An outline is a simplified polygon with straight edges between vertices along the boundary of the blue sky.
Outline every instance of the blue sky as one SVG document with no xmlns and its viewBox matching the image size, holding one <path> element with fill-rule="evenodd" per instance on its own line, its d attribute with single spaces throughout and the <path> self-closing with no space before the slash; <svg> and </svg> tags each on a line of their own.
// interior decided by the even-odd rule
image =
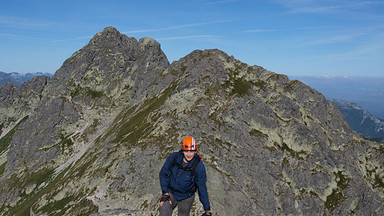
<svg viewBox="0 0 384 216">
<path fill-rule="evenodd" d="M 5 0 L 0 2 L 0 72 L 46 72 L 53 73 L 75 52 L 83 47 L 93 36 L 108 26 L 113 26 L 123 33 L 134 38 L 150 37 L 158 41 L 170 62 L 180 59 L 196 49 L 219 49 L 250 65 L 258 65 L 274 72 L 289 75 L 326 76 L 384 76 L 384 0 L 251 0 L 154 0 L 150 1 L 110 0 L 68 0 L 64 1 L 46 0 Z"/>
</svg>

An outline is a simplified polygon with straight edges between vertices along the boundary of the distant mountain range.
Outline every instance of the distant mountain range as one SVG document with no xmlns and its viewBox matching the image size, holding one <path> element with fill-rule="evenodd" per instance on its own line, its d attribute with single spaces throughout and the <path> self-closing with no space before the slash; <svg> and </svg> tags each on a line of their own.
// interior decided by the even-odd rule
<svg viewBox="0 0 384 216">
<path fill-rule="evenodd" d="M 325 95 L 327 99 L 335 99 L 353 102 L 364 109 L 381 119 L 384 119 L 384 77 L 336 77 L 324 76 L 320 77 L 308 76 L 290 76 L 291 79 L 296 79 L 301 81 L 315 89 Z"/>
<path fill-rule="evenodd" d="M 330 101 L 339 109 L 352 129 L 358 132 L 373 138 L 384 138 L 384 121 L 376 117 L 356 104 L 356 103 L 340 100 L 331 99 Z"/>
<path fill-rule="evenodd" d="M 47 76 L 51 77 L 52 75 L 53 74 L 39 72 L 33 73 L 22 74 L 15 72 L 10 73 L 2 72 L 0 70 L 0 86 L 1 86 L 7 82 L 12 83 L 18 86 L 20 86 L 22 83 L 32 79 L 33 78 L 37 76 Z"/>
</svg>

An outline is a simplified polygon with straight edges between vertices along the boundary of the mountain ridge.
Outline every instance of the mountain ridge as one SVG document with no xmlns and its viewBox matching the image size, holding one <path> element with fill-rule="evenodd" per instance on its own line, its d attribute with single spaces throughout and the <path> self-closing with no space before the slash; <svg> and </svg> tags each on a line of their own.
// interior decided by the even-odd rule
<svg viewBox="0 0 384 216">
<path fill-rule="evenodd" d="M 48 73 L 44 73 L 40 72 L 32 73 L 21 74 L 16 72 L 8 73 L 0 71 L 0 86 L 1 86 L 7 83 L 11 83 L 16 85 L 17 86 L 21 86 L 22 84 L 23 83 L 30 80 L 35 77 L 40 76 L 44 76 L 51 77 L 52 75 Z"/>
<path fill-rule="evenodd" d="M 332 103 L 339 108 L 351 128 L 358 132 L 366 135 L 373 138 L 384 138 L 384 121 L 379 119 L 359 106 L 355 103 L 341 100 L 331 99 Z"/>
<path fill-rule="evenodd" d="M 122 34 L 112 27 L 108 27 L 99 33 L 86 45 L 70 57 L 42 89 L 35 106 L 26 112 L 15 112 L 3 120 L 0 154 L 0 212 L 4 215 L 52 214 L 59 215 L 88 215 L 110 209 L 138 210 L 156 215 L 160 193 L 158 173 L 167 155 L 178 150 L 178 143 L 185 135 L 193 136 L 197 140 L 208 175 L 208 190 L 213 211 L 219 215 L 256 215 L 303 214 L 328 215 L 351 214 L 381 214 L 384 210 L 380 204 L 384 200 L 382 145 L 361 139 L 359 135 L 351 130 L 336 107 L 317 91 L 297 80 L 289 80 L 287 76 L 271 72 L 259 66 L 250 66 L 219 50 L 196 50 L 170 65 L 158 42 L 147 38 L 136 40 Z M 202 211 L 202 205 L 196 201 L 191 212 L 197 214 Z M 10 105 L 23 103 L 15 98 L 11 97 Z M 0 109 L 6 107 L 2 99 Z"/>
<path fill-rule="evenodd" d="M 380 132 L 382 126 L 371 126 L 367 127 L 370 128 L 374 127 L 374 130 L 368 129 L 367 130 L 365 126 L 359 126 L 360 124 L 355 123 L 351 123 L 357 120 L 352 118 L 348 113 L 346 109 L 350 110 L 356 108 L 355 110 L 360 110 L 364 109 L 356 104 L 353 106 L 348 106 L 351 108 L 349 108 L 344 105 L 343 107 L 341 103 L 346 104 L 346 100 L 342 100 L 332 99 L 332 98 L 328 100 L 335 101 L 339 101 L 336 105 L 341 111 L 344 116 L 347 120 L 347 121 L 354 130 L 367 136 L 373 138 L 382 138 L 383 135 L 377 135 L 383 132 Z M 22 82 L 28 81 L 30 79 L 37 76 L 45 76 L 52 77 L 52 75 L 50 74 L 44 73 L 46 74 L 40 73 L 29 73 L 25 75 L 21 74 L 26 78 L 23 78 Z M 372 124 L 379 125 L 380 125 L 383 120 L 381 120 L 371 114 L 369 114 L 369 116 L 363 118 L 362 122 L 364 122 L 364 119 L 370 119 L 367 121 L 372 121 Z M 15 73 L 7 73 L 0 72 L 0 76 L 2 76 L 2 73 L 6 75 L 4 76 L 9 76 L 20 77 L 20 74 L 13 72 Z M 9 80 L 8 82 L 12 83 L 18 86 L 20 86 L 21 83 L 14 80 Z M 145 38 L 141 39 L 144 40 L 148 42 L 155 42 L 153 39 L 149 38 Z M 300 77 L 293 77 L 296 78 L 300 79 Z M 98 33 L 102 35 L 102 32 Z M 367 116 L 367 114 L 366 114 L 362 116 Z M 366 112 L 365 110 L 361 112 Z M 116 33 L 116 28 L 115 31 Z M 10 94 L 12 93 L 7 93 Z M 352 103 L 354 102 L 349 102 Z"/>
</svg>

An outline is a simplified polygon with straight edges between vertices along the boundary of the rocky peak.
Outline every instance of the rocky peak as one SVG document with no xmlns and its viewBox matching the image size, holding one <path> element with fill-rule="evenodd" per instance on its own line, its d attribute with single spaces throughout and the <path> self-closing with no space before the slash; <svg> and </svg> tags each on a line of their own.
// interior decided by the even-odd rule
<svg viewBox="0 0 384 216">
<path fill-rule="evenodd" d="M 104 66 L 113 59 L 110 58 L 122 58 L 120 64 L 124 64 L 125 58 L 129 58 L 126 60 L 134 61 L 137 57 L 137 51 L 138 43 L 135 38 L 130 38 L 122 34 L 112 27 L 107 27 L 102 31 L 97 34 L 92 38 L 88 44 L 78 51 L 73 54 L 70 58 L 65 61 L 63 65 L 56 73 L 54 77 L 57 79 L 68 79 L 73 78 L 78 81 L 83 78 L 85 74 L 88 69 L 97 69 L 91 67 Z"/>
<path fill-rule="evenodd" d="M 38 112 L 23 123 L 24 133 L 30 134 L 26 136 L 18 136 L 10 145 L 11 152 L 9 156 L 8 170 L 12 170 L 20 161 L 16 159 L 21 156 L 36 162 L 35 166 L 45 163 L 58 155 L 57 149 L 52 149 L 43 157 L 28 153 L 48 146 L 65 135 L 73 133 L 72 128 L 67 128 L 67 125 L 78 125 L 88 121 L 101 121 L 109 117 L 129 103 L 135 104 L 162 91 L 167 82 L 157 82 L 158 85 L 154 85 L 155 81 L 159 79 L 160 74 L 169 66 L 169 62 L 156 41 L 148 38 L 142 39 L 140 43 L 135 39 L 122 34 L 112 27 L 107 27 L 101 32 L 94 36 L 89 43 L 66 60 L 62 66 L 44 88 L 44 94 L 40 95 L 41 101 L 37 107 Z M 27 136 L 37 133 L 37 129 L 52 136 L 38 136 L 39 142 L 34 144 Z M 41 125 L 40 130 L 34 126 L 36 120 Z M 30 143 L 30 146 L 26 145 L 22 146 L 18 143 Z M 99 113 L 98 117 L 93 116 L 95 111 Z M 31 164 L 28 169 L 35 167 Z"/>
<path fill-rule="evenodd" d="M 151 38 L 146 37 L 139 40 L 139 46 L 141 51 L 145 57 L 147 63 L 146 64 L 147 67 L 153 67 L 154 64 L 156 64 L 160 63 L 161 67 L 168 67 L 169 63 L 166 56 L 161 49 L 161 45 L 158 42 Z"/>
<path fill-rule="evenodd" d="M 80 89 L 85 89 L 95 93 L 103 91 L 102 95 L 104 95 L 109 98 L 124 94 L 134 94 L 133 98 L 141 97 L 143 90 L 142 86 L 147 86 L 157 78 L 169 65 L 167 58 L 161 49 L 160 44 L 154 40 L 149 38 L 144 38 L 139 41 L 122 34 L 113 27 L 107 27 L 92 38 L 89 43 L 66 60 L 63 65 L 54 76 L 51 90 L 53 95 L 59 92 L 72 92 L 72 96 L 76 92 Z M 151 91 L 150 88 L 144 91 Z"/>
<path fill-rule="evenodd" d="M 50 79 L 48 76 L 38 76 L 24 83 L 19 87 L 13 84 L 7 83 L 0 87 L 0 107 L 3 108 L 9 107 L 13 107 L 12 109 L 16 108 L 26 110 L 32 111 L 34 106 L 35 107 L 37 103 L 40 99 L 42 93 L 47 84 Z M 12 115 L 12 112 L 0 113 L 4 115 Z M 13 116 L 16 118 L 17 115 Z"/>
<path fill-rule="evenodd" d="M 49 80 L 49 76 L 38 76 L 29 81 L 25 82 L 19 87 L 12 84 L 6 84 L 0 87 L 0 134 L 8 132 L 17 125 L 25 120 L 29 116 L 35 114 L 37 106 L 40 102 L 45 88 Z M 5 150 L 3 146 L 7 146 L 11 143 L 4 142 L 4 138 L 3 141 L 0 141 L 0 150 Z M 1 151 L 0 152 L 0 162 L 1 160 Z"/>
<path fill-rule="evenodd" d="M 17 93 L 19 89 L 19 87 L 14 84 L 8 82 L 1 86 L 0 87 L 0 97 L 2 102 L 4 102 L 9 98 L 13 98 Z"/>
<path fill-rule="evenodd" d="M 106 27 L 105 29 L 98 33 L 92 38 L 88 44 L 90 46 L 95 49 L 111 49 L 108 51 L 114 52 L 118 52 L 123 50 L 121 49 L 128 51 L 127 49 L 128 49 L 133 46 L 133 47 L 137 46 L 137 41 L 135 38 L 131 38 L 119 32 L 116 28 L 112 27 Z"/>
<path fill-rule="evenodd" d="M 121 37 L 122 35 L 115 27 L 109 26 L 110 27 L 105 27 L 102 31 L 96 34 L 91 41 L 92 42 L 99 38 L 114 38 Z"/>
<path fill-rule="evenodd" d="M 45 87 L 48 83 L 50 79 L 50 77 L 46 76 L 37 76 L 35 77 L 29 81 L 23 83 L 20 87 L 21 90 L 27 91 L 29 90 L 34 92 L 40 94 L 42 93 Z"/>
</svg>

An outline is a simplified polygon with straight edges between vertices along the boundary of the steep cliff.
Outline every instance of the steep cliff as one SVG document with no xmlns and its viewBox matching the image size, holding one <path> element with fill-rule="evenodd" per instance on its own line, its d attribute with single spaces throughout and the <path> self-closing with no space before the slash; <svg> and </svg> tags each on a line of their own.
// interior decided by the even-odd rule
<svg viewBox="0 0 384 216">
<path fill-rule="evenodd" d="M 197 50 L 170 65 L 158 42 L 146 37 L 138 41 L 120 33 L 111 26 L 99 33 L 84 47 L 72 55 L 46 84 L 41 86 L 42 92 L 33 109 L 21 112 L 15 101 L 16 94 L 3 94 L 9 99 L 1 101 L 0 107 L 11 107 L 17 111 L 13 116 L 17 123 L 2 126 L 0 166 L 0 214 L 5 215 L 47 214 L 52 215 L 87 215 L 109 209 L 140 210 L 143 214 L 156 215 L 160 193 L 158 173 L 166 157 L 172 152 L 178 150 L 180 140 L 188 135 L 196 137 L 208 175 L 208 186 L 212 209 L 218 215 L 344 215 L 348 214 L 367 215 L 383 214 L 384 185 L 383 181 L 384 149 L 382 145 L 364 140 L 350 129 L 338 110 L 318 92 L 296 80 L 291 81 L 284 75 L 274 73 L 257 66 L 249 66 L 219 50 Z M 193 208 L 193 212 L 201 212 L 202 206 L 197 201 Z M 2 120 L 8 115 L 5 110 L 1 115 Z"/>
</svg>

